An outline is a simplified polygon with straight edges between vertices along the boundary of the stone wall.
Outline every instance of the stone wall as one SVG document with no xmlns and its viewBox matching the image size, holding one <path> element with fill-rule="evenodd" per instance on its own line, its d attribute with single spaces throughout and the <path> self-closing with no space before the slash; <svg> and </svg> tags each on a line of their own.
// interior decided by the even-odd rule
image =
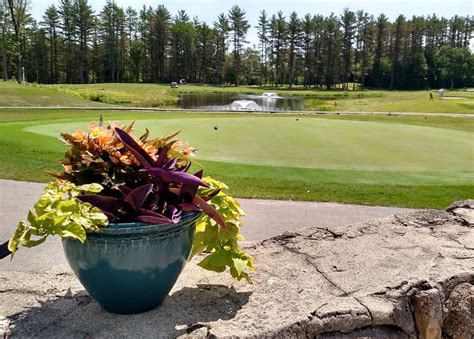
<svg viewBox="0 0 474 339">
<path fill-rule="evenodd" d="M 260 242 L 246 243 L 245 247 L 255 257 L 257 270 L 253 285 L 231 280 L 227 275 L 203 271 L 192 262 L 187 267 L 165 303 L 156 310 L 137 315 L 121 316 L 106 313 L 89 297 L 69 270 L 43 273 L 0 272 L 0 334 L 13 337 L 112 337 L 123 336 L 146 337 L 221 337 L 232 336 L 255 337 L 292 337 L 347 338 L 354 337 L 383 338 L 473 338 L 474 331 L 474 200 L 454 204 L 447 211 L 424 210 L 351 225 L 323 228 L 312 228 L 285 234 Z"/>
</svg>

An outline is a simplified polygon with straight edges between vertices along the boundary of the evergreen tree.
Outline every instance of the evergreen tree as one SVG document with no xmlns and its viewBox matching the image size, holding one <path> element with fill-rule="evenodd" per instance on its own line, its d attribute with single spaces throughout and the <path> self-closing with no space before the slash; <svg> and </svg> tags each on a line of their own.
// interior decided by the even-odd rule
<svg viewBox="0 0 474 339">
<path fill-rule="evenodd" d="M 89 82 L 88 75 L 88 47 L 89 39 L 94 23 L 92 7 L 88 4 L 88 0 L 74 0 L 72 9 L 73 13 L 73 23 L 75 31 L 75 36 L 77 36 L 79 41 L 79 78 L 81 84 Z"/>
<path fill-rule="evenodd" d="M 341 56 L 340 52 L 341 48 L 341 40 L 340 23 L 333 13 L 330 16 L 326 18 L 323 24 L 323 40 L 324 62 L 325 67 L 324 72 L 324 79 L 326 88 L 330 89 L 332 85 L 340 80 L 340 62 Z"/>
<path fill-rule="evenodd" d="M 24 55 L 25 45 L 25 24 L 29 16 L 26 10 L 28 5 L 28 0 L 8 0 L 8 7 L 11 17 L 10 17 L 12 25 L 14 29 L 15 35 L 16 50 L 17 58 L 17 82 L 21 83 L 23 79 L 23 63 L 22 59 Z"/>
<path fill-rule="evenodd" d="M 273 81 L 276 86 L 284 84 L 284 73 L 285 51 L 287 32 L 287 25 L 282 11 L 278 11 L 277 15 L 272 15 L 270 22 L 270 36 L 272 53 L 271 53 L 273 69 Z"/>
<path fill-rule="evenodd" d="M 268 35 L 269 23 L 267 14 L 265 10 L 262 10 L 259 17 L 258 24 L 255 28 L 257 28 L 257 33 L 259 41 L 260 67 L 260 84 L 264 86 L 267 82 L 267 75 L 268 71 L 267 67 L 268 47 Z"/>
<path fill-rule="evenodd" d="M 295 80 L 295 58 L 299 57 L 300 49 L 302 41 L 302 36 L 301 23 L 295 11 L 290 14 L 288 25 L 288 61 L 288 82 L 290 89 L 293 85 Z"/>
<path fill-rule="evenodd" d="M 58 51 L 58 34 L 60 27 L 60 19 L 59 14 L 57 9 L 53 4 L 46 9 L 43 19 L 42 25 L 46 30 L 48 34 L 49 44 L 49 58 L 48 83 L 57 83 L 59 79 Z"/>
<path fill-rule="evenodd" d="M 125 24 L 126 46 L 125 44 L 126 52 L 126 60 L 124 72 L 124 81 L 129 82 L 137 82 L 136 77 L 137 74 L 135 65 L 132 62 L 132 47 L 138 39 L 138 14 L 136 10 L 129 6 L 125 11 Z"/>
<path fill-rule="evenodd" d="M 311 77 L 314 61 L 314 55 L 312 51 L 312 42 L 314 38 L 314 29 L 315 24 L 314 19 L 308 12 L 304 17 L 302 21 L 302 30 L 303 60 L 304 58 L 303 71 L 304 80 L 303 82 L 305 87 L 309 86 L 312 82 Z"/>
<path fill-rule="evenodd" d="M 402 70 L 401 57 L 402 47 L 405 43 L 406 27 L 406 20 L 404 16 L 400 14 L 397 18 L 393 26 L 392 32 L 392 36 L 391 40 L 393 44 L 391 50 L 391 73 L 389 89 L 397 88 L 401 88 L 401 82 L 398 75 L 401 74 Z"/>
<path fill-rule="evenodd" d="M 352 70 L 352 54 L 354 35 L 355 37 L 356 18 L 355 13 L 346 8 L 343 12 L 340 19 L 343 32 L 342 50 L 343 66 L 343 83 L 344 89 L 348 89 L 349 76 Z"/>
<path fill-rule="evenodd" d="M 2 76 L 5 82 L 9 79 L 8 64 L 8 56 L 11 52 L 12 41 L 10 32 L 11 28 L 11 23 L 7 0 L 0 0 L 0 48 L 1 56 Z"/>
<path fill-rule="evenodd" d="M 143 6 L 139 11 L 129 7 L 125 10 L 112 0 L 107 0 L 100 13 L 94 14 L 87 0 L 61 0 L 47 8 L 39 24 L 29 18 L 27 11 L 28 0 L 0 0 L 0 72 L 4 81 L 14 74 L 22 82 L 24 67 L 27 80 L 43 83 L 132 82 L 151 82 L 160 83 L 185 79 L 189 82 L 220 84 L 268 84 L 294 86 L 302 81 L 305 87 L 332 88 L 339 83 L 342 89 L 349 89 L 348 82 L 353 81 L 353 90 L 358 82 L 362 89 L 368 86 L 394 89 L 435 87 L 440 86 L 452 87 L 473 86 L 473 55 L 469 47 L 472 37 L 474 17 L 458 15 L 448 19 L 434 15 L 412 17 L 409 21 L 401 14 L 391 23 L 383 13 L 376 18 L 363 11 L 353 12 L 347 9 L 337 16 L 333 14 L 328 16 L 307 14 L 301 19 L 294 11 L 286 20 L 284 12 L 271 13 L 261 12 L 257 23 L 258 46 L 246 47 L 245 39 L 249 26 L 244 10 L 235 5 L 227 15 L 221 13 L 211 27 L 196 17 L 191 20 L 185 11 L 179 11 L 174 18 L 163 4 L 155 8 Z"/>
<path fill-rule="evenodd" d="M 209 83 L 209 79 L 211 78 L 211 75 L 215 69 L 212 64 L 211 55 L 211 50 L 216 50 L 215 41 L 215 33 L 206 23 L 202 23 L 197 26 L 196 31 L 196 58 L 195 58 L 198 62 L 196 72 L 197 70 L 197 74 L 196 81 L 202 83 Z"/>
<path fill-rule="evenodd" d="M 28 31 L 28 39 L 30 42 L 25 51 L 26 60 L 25 58 L 26 72 L 26 81 L 40 83 L 44 83 L 48 82 L 48 50 L 46 42 L 46 33 L 44 29 L 40 29 L 34 21 L 31 27 Z"/>
<path fill-rule="evenodd" d="M 226 59 L 227 49 L 227 41 L 229 36 L 230 28 L 229 22 L 227 17 L 224 13 L 220 13 L 218 17 L 216 22 L 213 23 L 215 33 L 216 43 L 215 60 L 217 80 L 218 83 L 223 84 L 225 81 Z"/>
<path fill-rule="evenodd" d="M 180 79 L 185 79 L 191 82 L 195 80 L 193 66 L 193 54 L 194 48 L 193 44 L 194 40 L 194 29 L 193 25 L 185 11 L 179 11 L 177 16 L 174 18 L 174 22 L 171 28 L 171 47 L 170 54 L 171 58 L 170 63 L 170 67 L 172 80 L 177 81 Z"/>
<path fill-rule="evenodd" d="M 73 4 L 72 0 L 60 0 L 58 12 L 61 20 L 61 30 L 63 38 L 63 45 L 62 58 L 64 66 L 65 82 L 68 83 L 73 83 L 73 61 L 74 57 L 73 53 L 75 36 Z"/>
<path fill-rule="evenodd" d="M 241 55 L 247 32 L 250 26 L 245 18 L 245 12 L 238 6 L 233 6 L 229 12 L 230 31 L 232 35 L 233 47 L 233 75 L 235 87 L 239 85 L 240 69 L 241 59 Z"/>
<path fill-rule="evenodd" d="M 171 16 L 167 9 L 163 5 L 159 5 L 152 18 L 151 32 L 149 41 L 150 53 L 150 59 L 152 66 L 152 81 L 164 83 L 167 78 L 166 72 L 167 52 L 170 36 L 170 26 Z"/>
<path fill-rule="evenodd" d="M 383 85 L 383 78 L 384 74 L 382 66 L 382 58 L 384 53 L 384 49 L 386 42 L 386 34 L 388 26 L 388 19 L 384 14 L 380 14 L 375 24 L 376 28 L 376 38 L 375 47 L 374 60 L 371 72 L 371 82 L 372 86 L 381 88 Z"/>
</svg>

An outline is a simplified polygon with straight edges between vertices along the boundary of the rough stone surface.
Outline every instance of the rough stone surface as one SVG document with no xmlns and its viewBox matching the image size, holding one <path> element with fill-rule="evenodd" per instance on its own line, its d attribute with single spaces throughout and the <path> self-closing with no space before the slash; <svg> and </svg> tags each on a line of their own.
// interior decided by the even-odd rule
<svg viewBox="0 0 474 339">
<path fill-rule="evenodd" d="M 420 291 L 414 296 L 413 301 L 415 321 L 419 339 L 438 339 L 442 338 L 442 325 L 443 323 L 442 304 L 439 291 L 436 289 L 432 289 L 425 291 Z"/>
<path fill-rule="evenodd" d="M 462 283 L 453 289 L 446 304 L 447 316 L 444 323 L 445 335 L 449 338 L 474 338 L 474 285 L 467 283 Z"/>
<path fill-rule="evenodd" d="M 456 202 L 447 209 L 447 211 L 451 212 L 459 218 L 465 225 L 470 227 L 474 227 L 474 199 L 468 199 L 468 200 Z"/>
<path fill-rule="evenodd" d="M 257 272 L 253 285 L 233 281 L 226 275 L 203 271 L 192 262 L 187 267 L 163 305 L 155 310 L 141 314 L 124 316 L 105 313 L 86 293 L 70 271 L 61 270 L 35 274 L 27 272 L 0 272 L 0 317 L 0 327 L 6 336 L 17 337 L 79 338 L 88 337 L 215 337 L 234 336 L 257 337 L 306 337 L 337 338 L 344 337 L 393 338 L 421 338 L 423 333 L 431 333 L 415 316 L 417 305 L 423 301 L 429 325 L 440 328 L 444 337 L 462 338 L 472 322 L 472 305 L 474 277 L 474 229 L 468 226 L 457 209 L 471 209 L 461 206 L 449 211 L 429 210 L 398 214 L 394 216 L 341 227 L 311 228 L 285 234 L 260 242 L 249 242 L 244 246 L 255 257 Z"/>
</svg>

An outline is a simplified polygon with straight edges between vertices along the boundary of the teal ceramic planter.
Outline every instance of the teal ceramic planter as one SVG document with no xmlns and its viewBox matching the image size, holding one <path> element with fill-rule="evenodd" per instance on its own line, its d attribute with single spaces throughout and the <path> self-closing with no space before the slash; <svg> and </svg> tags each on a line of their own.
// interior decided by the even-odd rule
<svg viewBox="0 0 474 339">
<path fill-rule="evenodd" d="M 97 233 L 88 233 L 86 242 L 82 244 L 76 240 L 67 238 L 62 241 L 66 257 L 74 273 L 88 292 L 100 305 L 104 309 L 112 313 L 127 314 L 144 312 L 155 308 L 161 304 L 173 286 L 189 257 L 192 246 L 196 221 L 199 216 L 199 212 L 191 212 L 182 218 L 181 223 L 166 225 L 156 225 L 137 223 L 111 224 Z"/>
</svg>

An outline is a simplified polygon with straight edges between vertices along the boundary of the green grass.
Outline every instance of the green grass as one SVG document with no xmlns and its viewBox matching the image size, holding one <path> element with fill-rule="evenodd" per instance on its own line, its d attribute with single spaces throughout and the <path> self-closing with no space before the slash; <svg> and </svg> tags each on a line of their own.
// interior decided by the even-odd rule
<svg viewBox="0 0 474 339">
<path fill-rule="evenodd" d="M 199 154 L 205 155 L 207 160 L 201 160 L 206 173 L 222 179 L 231 186 L 231 192 L 240 197 L 327 201 L 378 205 L 443 208 L 456 200 L 474 197 L 474 144 L 472 136 L 474 119 L 469 118 L 373 116 L 299 116 L 300 121 L 296 122 L 296 116 L 261 116 L 221 114 L 152 113 L 148 112 L 104 112 L 105 120 L 137 121 L 137 131 L 146 126 L 155 131 L 182 129 L 183 138 L 200 148 Z M 54 129 L 73 128 L 97 117 L 97 112 L 57 111 L 29 111 L 13 110 L 9 112 L 0 111 L 0 178 L 46 182 L 51 179 L 44 170 L 58 169 L 59 165 L 54 162 L 62 157 L 65 148 L 58 139 L 49 135 L 55 135 Z M 215 122 L 219 125 L 219 150 L 215 152 L 215 137 L 212 127 Z M 396 168 L 387 168 L 387 162 L 396 150 L 392 157 L 397 159 Z M 356 155 L 365 157 L 368 162 L 353 159 Z M 421 155 L 415 158 L 418 149 Z M 360 136 L 351 140 L 350 136 Z M 305 142 L 308 137 L 313 142 Z M 405 149 L 410 155 L 404 154 Z"/>
<path fill-rule="evenodd" d="M 471 158 L 465 156 L 472 150 L 471 132 L 459 131 L 421 126 L 409 126 L 401 124 L 387 124 L 376 122 L 306 118 L 271 116 L 263 117 L 241 116 L 229 118 L 213 116 L 208 118 L 201 117 L 190 119 L 162 119 L 138 120 L 135 124 L 136 131 L 144 131 L 147 127 L 153 135 L 163 135 L 170 131 L 182 130 L 180 138 L 191 143 L 198 149 L 198 159 L 232 163 L 285 167 L 361 170 L 402 171 L 440 171 L 440 180 L 451 172 L 465 171 L 472 168 Z M 62 131 L 72 132 L 79 127 L 77 122 L 46 124 L 28 128 L 25 131 L 55 137 Z M 86 129 L 87 124 L 83 123 L 79 128 Z M 219 126 L 218 132 L 214 131 L 213 126 Z"/>
<path fill-rule="evenodd" d="M 148 84 L 112 84 L 69 85 L 44 85 L 40 88 L 57 90 L 62 96 L 72 96 L 88 100 L 92 100 L 117 105 L 149 107 L 177 107 L 180 94 L 187 93 L 225 93 L 260 94 L 266 91 L 276 92 L 281 95 L 294 95 L 304 97 L 305 110 L 368 112 L 411 112 L 434 113 L 474 113 L 474 92 L 462 90 L 446 91 L 445 100 L 439 100 L 429 101 L 429 91 L 390 91 L 368 90 L 362 91 L 318 90 L 299 88 L 289 89 L 285 87 L 227 87 L 203 85 L 187 85 L 181 86 L 177 89 L 171 89 L 168 85 Z M 435 98 L 438 93 L 434 91 Z"/>
<path fill-rule="evenodd" d="M 62 93 L 53 88 L 32 84 L 24 84 L 20 85 L 12 81 L 5 82 L 0 80 L 0 106 L 6 106 L 13 107 L 18 106 L 43 107 L 66 106 L 72 107 L 95 106 L 103 106 L 105 105 Z"/>
<path fill-rule="evenodd" d="M 332 107 L 333 110 L 359 112 L 414 112 L 437 113 L 474 113 L 474 92 L 458 90 L 459 91 L 445 91 L 445 100 L 437 100 L 429 101 L 429 91 L 374 91 L 375 93 L 379 92 L 385 94 L 381 97 L 365 98 L 356 99 L 337 100 L 337 107 Z M 435 98 L 438 94 L 434 91 Z"/>
</svg>

